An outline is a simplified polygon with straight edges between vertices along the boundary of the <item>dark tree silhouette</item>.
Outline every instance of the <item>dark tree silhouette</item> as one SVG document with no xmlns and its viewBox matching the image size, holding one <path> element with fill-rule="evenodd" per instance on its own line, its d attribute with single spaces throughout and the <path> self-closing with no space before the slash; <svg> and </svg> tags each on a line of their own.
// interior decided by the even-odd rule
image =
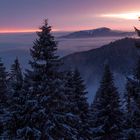
<svg viewBox="0 0 140 140">
<path fill-rule="evenodd" d="M 119 95 L 113 81 L 113 76 L 108 65 L 106 65 L 105 68 L 104 74 L 102 79 L 101 84 L 97 92 L 96 99 L 93 106 L 95 111 L 93 117 L 94 122 L 93 125 L 93 139 L 104 140 L 116 140 L 120 139 L 121 131 L 121 127 L 122 113 L 120 109 L 120 106 Z"/>
</svg>

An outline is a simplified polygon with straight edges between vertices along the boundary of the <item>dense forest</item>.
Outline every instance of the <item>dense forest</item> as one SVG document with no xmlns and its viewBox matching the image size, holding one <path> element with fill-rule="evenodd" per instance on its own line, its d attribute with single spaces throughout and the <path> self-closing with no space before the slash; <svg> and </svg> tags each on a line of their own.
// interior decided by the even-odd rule
<svg viewBox="0 0 140 140">
<path fill-rule="evenodd" d="M 108 63 L 105 64 L 101 82 L 100 81 L 100 86 L 91 105 L 87 101 L 87 91 L 79 71 L 77 68 L 64 71 L 62 69 L 63 62 L 57 54 L 57 43 L 51 32 L 51 26 L 47 25 L 49 21 L 45 20 L 44 24 L 37 33 L 38 37 L 34 42 L 33 46 L 30 50 L 30 54 L 32 58 L 29 62 L 31 68 L 26 70 L 23 74 L 18 58 L 16 58 L 9 72 L 7 72 L 1 59 L 0 62 L 0 140 L 140 140 L 140 59 L 139 59 L 131 77 L 126 77 L 127 81 L 126 88 L 122 99 L 120 96 L 119 92 L 115 86 L 114 82 L 114 78 Z"/>
</svg>

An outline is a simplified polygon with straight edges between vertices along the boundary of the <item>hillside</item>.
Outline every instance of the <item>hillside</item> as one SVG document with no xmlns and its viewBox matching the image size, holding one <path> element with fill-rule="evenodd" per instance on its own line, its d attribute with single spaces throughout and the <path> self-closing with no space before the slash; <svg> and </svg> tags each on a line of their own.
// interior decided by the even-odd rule
<svg viewBox="0 0 140 140">
<path fill-rule="evenodd" d="M 139 55 L 139 51 L 138 50 L 135 46 L 135 39 L 127 38 L 125 38 L 114 42 L 107 45 L 105 45 L 100 48 L 95 49 L 88 51 L 77 53 L 72 54 L 67 56 L 63 58 L 64 65 L 64 69 L 78 68 L 81 73 L 83 77 L 86 82 L 87 87 L 90 92 L 89 94 L 92 96 L 94 96 L 94 92 L 95 92 L 99 84 L 100 78 L 101 78 L 104 66 L 105 63 L 109 63 L 110 66 L 112 70 L 113 71 L 117 82 L 116 83 L 118 87 L 122 89 L 124 87 L 125 79 L 126 76 L 131 74 Z"/>
</svg>

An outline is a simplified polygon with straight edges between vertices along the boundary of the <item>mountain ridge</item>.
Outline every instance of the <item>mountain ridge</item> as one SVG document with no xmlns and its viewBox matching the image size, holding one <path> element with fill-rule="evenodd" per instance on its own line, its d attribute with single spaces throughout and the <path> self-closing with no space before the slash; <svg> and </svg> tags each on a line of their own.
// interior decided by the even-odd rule
<svg viewBox="0 0 140 140">
<path fill-rule="evenodd" d="M 105 27 L 101 27 L 99 28 L 88 30 L 84 30 L 73 32 L 63 36 L 60 36 L 60 38 L 83 38 L 94 37 L 98 37 L 113 36 L 132 36 L 136 33 L 132 32 L 128 32 L 116 30 L 113 30 L 109 28 Z"/>
</svg>

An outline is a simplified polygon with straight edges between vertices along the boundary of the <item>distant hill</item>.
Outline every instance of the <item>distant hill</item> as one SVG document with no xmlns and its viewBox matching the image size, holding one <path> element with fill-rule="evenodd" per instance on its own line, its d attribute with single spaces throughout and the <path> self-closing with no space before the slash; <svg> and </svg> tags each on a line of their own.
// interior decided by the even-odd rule
<svg viewBox="0 0 140 140">
<path fill-rule="evenodd" d="M 101 48 L 95 49 L 88 51 L 77 53 L 72 54 L 67 56 L 63 58 L 64 65 L 64 69 L 68 69 L 67 70 L 74 68 L 78 68 L 82 75 L 90 92 L 89 98 L 90 102 L 92 98 L 90 97 L 93 97 L 98 86 L 99 86 L 99 82 L 103 73 L 104 65 L 107 62 L 110 66 L 111 68 L 114 73 L 116 81 L 117 86 L 121 89 L 123 89 L 125 81 L 125 78 L 126 76 L 131 74 L 135 65 L 137 60 L 140 53 L 140 49 L 139 51 L 135 46 L 135 41 L 137 40 L 130 38 L 125 38 L 114 42 L 107 45 L 102 46 Z"/>
<path fill-rule="evenodd" d="M 113 30 L 109 28 L 103 27 L 101 28 L 94 29 L 92 30 L 86 30 L 74 32 L 60 37 L 63 38 L 83 38 L 96 37 L 100 37 L 115 36 L 123 36 L 125 37 L 132 36 L 136 33 L 132 32 L 126 32 L 114 30 Z"/>
</svg>

